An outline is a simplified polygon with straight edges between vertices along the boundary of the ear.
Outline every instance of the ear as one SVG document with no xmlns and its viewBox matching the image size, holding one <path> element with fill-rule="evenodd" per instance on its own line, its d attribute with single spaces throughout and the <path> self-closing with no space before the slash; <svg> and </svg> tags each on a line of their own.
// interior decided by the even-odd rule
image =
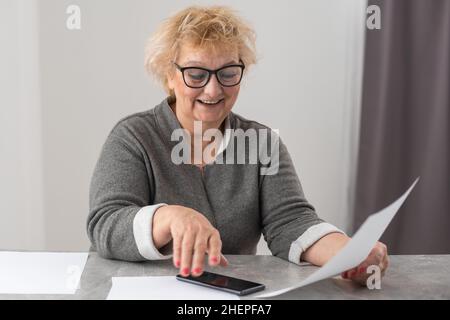
<svg viewBox="0 0 450 320">
<path fill-rule="evenodd" d="M 166 77 L 167 77 L 167 83 L 168 89 L 171 89 L 169 90 L 174 91 L 175 85 L 175 77 L 173 72 L 169 72 Z"/>
</svg>

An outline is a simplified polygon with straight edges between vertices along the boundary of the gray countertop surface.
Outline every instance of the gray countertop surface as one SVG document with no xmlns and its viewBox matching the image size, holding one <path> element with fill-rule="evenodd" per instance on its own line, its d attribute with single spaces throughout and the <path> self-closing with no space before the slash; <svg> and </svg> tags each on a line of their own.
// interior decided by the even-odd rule
<svg viewBox="0 0 450 320">
<path fill-rule="evenodd" d="M 390 266 L 381 282 L 381 289 L 370 290 L 347 280 L 337 277 L 324 280 L 279 296 L 275 299 L 450 299 L 450 255 L 395 255 L 390 257 Z M 177 269 L 172 266 L 171 260 L 161 261 L 152 261 L 136 263 L 102 259 L 96 252 L 91 252 L 80 280 L 80 287 L 74 295 L 8 295 L 0 294 L 0 299 L 106 299 L 112 284 L 111 277 L 130 276 L 165 276 L 177 274 Z M 207 267 L 206 270 L 265 284 L 267 288 L 266 292 L 293 286 L 315 271 L 318 268 L 310 265 L 296 265 L 272 256 L 227 255 L 230 264 L 227 268 L 219 267 L 214 269 Z M 242 297 L 242 299 L 251 299 L 262 292 Z"/>
</svg>

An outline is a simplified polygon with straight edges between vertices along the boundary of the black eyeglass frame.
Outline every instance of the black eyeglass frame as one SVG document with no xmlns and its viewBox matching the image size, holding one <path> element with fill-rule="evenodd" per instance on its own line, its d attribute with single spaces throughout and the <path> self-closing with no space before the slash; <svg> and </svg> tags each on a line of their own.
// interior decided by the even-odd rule
<svg viewBox="0 0 450 320">
<path fill-rule="evenodd" d="M 184 83 L 187 87 L 195 89 L 199 89 L 205 87 L 209 82 L 213 74 L 216 75 L 216 78 L 220 85 L 224 87 L 233 87 L 239 85 L 243 77 L 245 67 L 244 63 L 240 59 L 241 64 L 237 64 L 227 65 L 215 70 L 211 70 L 206 68 L 200 67 L 190 66 L 192 67 L 182 67 L 175 62 L 172 63 L 176 66 L 176 67 L 182 74 Z M 184 71 L 190 69 L 198 69 L 209 72 L 208 73 L 208 78 L 204 85 L 200 86 L 194 86 L 188 85 L 187 81 L 186 83 L 185 75 Z M 228 68 L 231 67 L 240 67 L 241 69 L 241 73 L 239 81 L 235 84 L 231 85 L 226 85 L 222 83 L 217 75 L 217 73 L 224 69 Z"/>
</svg>

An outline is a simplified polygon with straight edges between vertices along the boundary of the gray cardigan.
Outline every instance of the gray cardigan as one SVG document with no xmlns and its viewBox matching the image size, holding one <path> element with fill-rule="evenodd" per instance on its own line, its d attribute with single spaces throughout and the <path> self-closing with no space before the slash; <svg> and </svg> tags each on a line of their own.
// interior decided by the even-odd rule
<svg viewBox="0 0 450 320">
<path fill-rule="evenodd" d="M 205 166 L 203 172 L 193 164 L 174 164 L 171 160 L 171 151 L 178 141 L 171 141 L 171 133 L 181 126 L 166 100 L 150 110 L 131 115 L 121 120 L 111 131 L 103 147 L 93 175 L 90 187 L 90 210 L 87 222 L 87 232 L 93 247 L 102 257 L 130 261 L 139 261 L 169 257 L 162 254 L 153 246 L 151 234 L 152 214 L 156 204 L 176 204 L 192 208 L 203 214 L 220 233 L 223 245 L 222 250 L 223 254 L 254 254 L 262 232 L 273 255 L 299 264 L 301 252 L 326 234 L 341 231 L 317 217 L 313 207 L 306 200 L 289 154 L 284 144 L 280 140 L 278 173 L 271 175 L 260 175 L 261 164 L 224 164 L 212 163 Z M 267 129 L 269 128 L 231 112 L 228 117 L 230 129 Z M 156 257 L 143 252 L 145 246 L 153 247 Z M 145 208 L 152 208 L 146 216 L 141 214 Z M 138 237 L 137 232 L 145 234 Z"/>
</svg>

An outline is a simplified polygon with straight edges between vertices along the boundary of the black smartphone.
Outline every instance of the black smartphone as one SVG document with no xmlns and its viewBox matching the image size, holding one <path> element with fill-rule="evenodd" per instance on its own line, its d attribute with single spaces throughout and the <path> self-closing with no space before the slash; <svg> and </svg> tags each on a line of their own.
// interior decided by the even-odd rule
<svg viewBox="0 0 450 320">
<path fill-rule="evenodd" d="M 175 276 L 178 280 L 195 284 L 228 292 L 236 294 L 240 296 L 247 295 L 255 292 L 260 291 L 265 289 L 265 285 L 241 279 L 231 277 L 209 272 L 204 271 L 202 275 L 197 277 L 194 277 L 190 275 L 188 277 L 184 277 L 180 275 Z"/>
</svg>

